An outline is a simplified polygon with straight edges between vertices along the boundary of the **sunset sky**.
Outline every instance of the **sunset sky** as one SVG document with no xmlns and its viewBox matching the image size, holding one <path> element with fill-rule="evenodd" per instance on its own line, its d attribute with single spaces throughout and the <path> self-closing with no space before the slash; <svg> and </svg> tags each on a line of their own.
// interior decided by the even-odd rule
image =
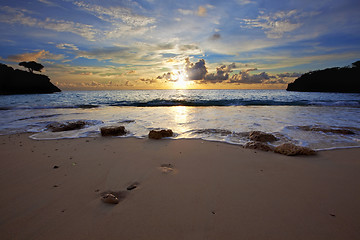
<svg viewBox="0 0 360 240">
<path fill-rule="evenodd" d="M 285 88 L 287 83 L 293 80 L 302 73 L 322 68 L 348 65 L 360 59 L 360 0 L 324 0 L 320 1 L 306 0 L 274 0 L 270 1 L 248 0 L 216 1 L 114 0 L 36 0 L 31 1 L 19 0 L 1 0 L 0 5 L 0 62 L 21 69 L 17 64 L 22 61 L 37 61 L 45 66 L 43 73 L 50 77 L 51 81 L 63 89 L 133 89 L 204 88 Z"/>
</svg>

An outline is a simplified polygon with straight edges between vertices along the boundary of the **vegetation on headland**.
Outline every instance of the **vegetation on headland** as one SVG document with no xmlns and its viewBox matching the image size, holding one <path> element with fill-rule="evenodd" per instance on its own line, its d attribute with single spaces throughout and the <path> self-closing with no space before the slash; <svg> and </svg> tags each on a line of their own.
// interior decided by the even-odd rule
<svg viewBox="0 0 360 240">
<path fill-rule="evenodd" d="M 31 61 L 33 62 L 22 62 L 18 65 L 23 66 L 29 69 L 29 72 L 16 69 L 15 71 L 13 68 L 1 63 L 0 64 L 0 94 L 28 94 L 49 93 L 60 92 L 61 90 L 57 87 L 51 83 L 49 77 L 45 75 L 32 73 L 35 71 L 41 71 L 44 65 Z"/>
<path fill-rule="evenodd" d="M 354 93 L 360 93 L 360 61 L 356 61 L 350 66 L 329 68 L 322 70 L 312 71 L 302 75 L 293 82 L 288 84 L 287 91 L 314 92 L 331 92 Z"/>
</svg>

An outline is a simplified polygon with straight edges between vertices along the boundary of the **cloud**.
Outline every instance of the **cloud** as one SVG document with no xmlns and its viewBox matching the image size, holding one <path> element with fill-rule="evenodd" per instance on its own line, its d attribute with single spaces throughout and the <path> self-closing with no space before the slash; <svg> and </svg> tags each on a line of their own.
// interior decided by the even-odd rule
<svg viewBox="0 0 360 240">
<path fill-rule="evenodd" d="M 108 8 L 98 5 L 88 4 L 81 1 L 77 1 L 73 3 L 79 7 L 93 14 L 99 18 L 100 19 L 104 21 L 115 23 L 119 21 L 120 20 L 124 23 L 128 25 L 135 26 L 145 26 L 151 24 L 155 22 L 155 19 L 151 17 L 148 17 L 135 14 L 129 9 L 124 7 L 117 6 L 113 6 Z"/>
<path fill-rule="evenodd" d="M 195 64 L 190 62 L 189 58 L 186 58 L 185 61 L 185 71 L 190 81 L 191 80 L 202 80 L 204 79 L 206 74 L 207 74 L 207 69 L 205 65 L 205 60 L 203 59 L 201 59 L 197 62 Z"/>
<path fill-rule="evenodd" d="M 257 18 L 253 19 L 242 19 L 242 24 L 243 22 L 244 27 L 253 28 L 260 28 L 264 31 L 268 38 L 274 38 L 272 39 L 282 38 L 285 33 L 293 31 L 298 28 L 302 25 L 301 20 L 304 17 L 309 15 L 307 14 L 299 14 L 297 10 L 291 10 L 289 11 L 279 11 L 272 14 L 267 15 L 262 12 L 260 14 Z"/>
<path fill-rule="evenodd" d="M 207 8 L 211 9 L 215 7 L 209 4 L 205 6 L 199 6 L 198 9 L 194 10 L 184 9 L 178 9 L 178 12 L 182 14 L 183 15 L 187 16 L 190 15 L 196 15 L 201 17 L 205 17 L 207 14 Z"/>
<path fill-rule="evenodd" d="M 183 59 L 187 56 L 192 55 L 198 55 L 202 54 L 201 49 L 195 44 L 180 44 L 172 42 L 166 42 L 164 43 L 149 44 L 147 43 L 135 43 L 124 46 L 118 46 L 98 48 L 91 49 L 87 51 L 78 51 L 77 53 L 78 57 L 82 57 L 90 59 L 105 60 L 109 60 L 114 63 L 128 64 L 141 65 L 152 65 L 163 64 L 165 59 L 169 56 L 174 56 L 172 61 L 166 63 L 173 65 L 178 63 L 173 59 Z"/>
<path fill-rule="evenodd" d="M 78 57 L 82 57 L 90 59 L 105 60 L 112 60 L 116 61 L 118 59 L 124 58 L 128 58 L 132 55 L 131 50 L 131 48 L 127 47 L 118 47 L 114 47 L 98 48 L 87 51 L 79 51 L 78 53 Z"/>
<path fill-rule="evenodd" d="M 237 74 L 235 74 L 230 78 L 229 83 L 242 84 L 240 83 L 247 84 L 259 84 L 263 83 L 267 80 L 268 80 L 275 77 L 269 75 L 268 73 L 264 72 L 257 74 L 250 75 L 249 72 L 251 71 L 248 71 L 244 70 L 246 71 L 241 71 Z"/>
<path fill-rule="evenodd" d="M 256 2 L 249 0 L 237 0 L 236 2 L 240 5 L 245 5 L 249 4 L 256 3 Z"/>
<path fill-rule="evenodd" d="M 140 81 L 145 83 L 148 84 L 152 84 L 157 83 L 158 80 L 157 79 L 149 78 L 143 78 L 139 79 Z"/>
<path fill-rule="evenodd" d="M 202 17 L 206 16 L 207 12 L 207 9 L 205 7 L 201 6 L 198 7 L 197 15 Z"/>
<path fill-rule="evenodd" d="M 58 5 L 50 1 L 46 0 L 37 0 L 37 1 L 49 6 L 58 6 Z"/>
<path fill-rule="evenodd" d="M 154 24 L 156 19 L 151 17 L 144 16 L 133 13 L 131 9 L 120 6 L 113 6 L 107 8 L 99 5 L 91 4 L 86 3 L 82 1 L 75 1 L 73 4 L 95 16 L 105 22 L 111 23 L 111 29 L 105 32 L 105 36 L 108 38 L 118 38 L 130 35 L 138 35 L 143 34 L 149 30 L 156 27 Z"/>
<path fill-rule="evenodd" d="M 277 75 L 278 77 L 283 78 L 292 78 L 299 77 L 303 74 L 294 72 L 292 73 L 282 73 Z"/>
<path fill-rule="evenodd" d="M 60 43 L 62 44 L 57 44 L 56 47 L 60 49 L 68 50 L 72 50 L 76 51 L 79 50 L 78 47 L 73 44 L 65 43 Z"/>
<path fill-rule="evenodd" d="M 295 78 L 301 76 L 301 74 L 299 73 L 282 73 L 274 75 L 270 75 L 269 73 L 263 72 L 262 72 L 258 74 L 254 74 L 250 75 L 249 73 L 252 71 L 257 71 L 257 67 L 252 69 L 248 69 L 243 71 L 241 71 L 237 74 L 235 74 L 230 78 L 228 82 L 230 83 L 237 84 L 285 84 L 289 83 L 283 79 L 286 78 Z"/>
<path fill-rule="evenodd" d="M 220 39 L 221 37 L 222 36 L 218 33 L 214 33 L 210 38 L 210 40 L 211 40 L 215 41 Z"/>
<path fill-rule="evenodd" d="M 48 18 L 41 20 L 28 16 L 30 12 L 24 9 L 16 8 L 6 6 L 4 7 L 0 7 L 0 12 L 4 12 L 0 16 L 0 22 L 8 24 L 19 24 L 30 27 L 36 27 L 54 31 L 59 32 L 69 32 L 83 37 L 90 41 L 95 41 L 96 30 L 90 25 L 80 23 L 76 23 L 71 21 L 59 20 Z"/>
<path fill-rule="evenodd" d="M 196 81 L 200 84 L 214 84 L 218 83 L 235 84 L 284 84 L 288 83 L 283 79 L 298 77 L 301 73 L 284 73 L 273 75 L 263 72 L 256 74 L 250 74 L 250 72 L 257 71 L 257 68 L 250 68 L 243 70 L 236 74 L 231 75 L 233 71 L 233 69 L 237 68 L 236 63 L 232 63 L 228 65 L 223 64 L 216 68 L 216 72 L 212 73 L 208 73 L 205 60 L 201 59 L 194 63 L 190 62 L 189 58 L 185 58 L 183 70 L 172 72 L 167 72 L 162 75 L 157 77 L 157 79 L 165 79 L 169 82 L 176 82 L 180 75 L 186 76 L 190 81 Z"/>
<path fill-rule="evenodd" d="M 193 15 L 194 13 L 194 11 L 192 10 L 182 9 L 178 9 L 179 12 L 183 15 Z"/>
<path fill-rule="evenodd" d="M 216 73 L 211 73 L 206 75 L 204 80 L 205 83 L 209 82 L 213 83 L 222 82 L 229 79 L 229 73 L 231 73 L 233 68 L 237 68 L 236 67 L 235 63 L 233 63 L 229 65 L 228 66 L 224 65 L 221 66 L 216 68 Z"/>
<path fill-rule="evenodd" d="M 26 53 L 8 56 L 7 60 L 10 61 L 14 62 L 29 61 L 37 61 L 42 59 L 55 60 L 60 60 L 64 58 L 64 55 L 62 54 L 52 54 L 48 51 L 42 50 L 41 51 L 30 53 Z"/>
</svg>

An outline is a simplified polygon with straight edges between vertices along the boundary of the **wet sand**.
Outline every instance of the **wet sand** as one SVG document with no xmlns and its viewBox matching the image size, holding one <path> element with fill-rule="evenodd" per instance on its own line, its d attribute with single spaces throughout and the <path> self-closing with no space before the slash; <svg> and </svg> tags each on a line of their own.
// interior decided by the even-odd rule
<svg viewBox="0 0 360 240">
<path fill-rule="evenodd" d="M 107 137 L 40 141 L 29 139 L 29 134 L 0 136 L 0 231 L 1 239 L 277 239 L 360 239 L 360 148 L 339 150 L 323 151 L 314 156 L 290 157 L 272 153 L 246 149 L 235 145 L 197 140 L 157 140 Z M 110 192 L 119 193 L 119 204 L 108 204 L 101 201 L 101 195 Z"/>
</svg>

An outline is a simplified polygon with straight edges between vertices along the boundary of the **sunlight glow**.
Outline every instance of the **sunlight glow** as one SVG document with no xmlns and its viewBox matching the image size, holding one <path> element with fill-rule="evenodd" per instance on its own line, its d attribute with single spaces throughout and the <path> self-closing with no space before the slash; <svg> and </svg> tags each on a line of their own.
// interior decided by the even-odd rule
<svg viewBox="0 0 360 240">
<path fill-rule="evenodd" d="M 187 89 L 190 82 L 188 81 L 188 77 L 186 73 L 183 71 L 177 71 L 179 72 L 175 72 L 173 76 L 174 84 L 174 88 L 179 89 Z"/>
</svg>

